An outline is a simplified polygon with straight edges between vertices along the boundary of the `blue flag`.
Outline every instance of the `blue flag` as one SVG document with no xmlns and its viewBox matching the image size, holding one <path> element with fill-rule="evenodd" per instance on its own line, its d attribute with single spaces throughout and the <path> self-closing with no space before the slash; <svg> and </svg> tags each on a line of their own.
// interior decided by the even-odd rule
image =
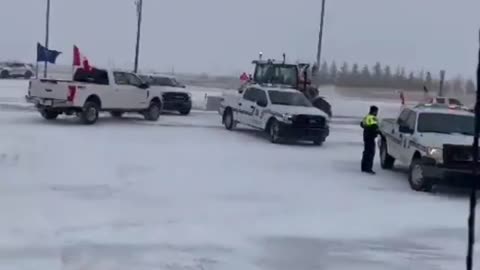
<svg viewBox="0 0 480 270">
<path fill-rule="evenodd" d="M 37 43 L 37 62 L 49 62 L 53 64 L 55 64 L 57 58 L 61 53 L 61 52 L 54 50 L 50 50 L 46 48 L 39 43 Z"/>
</svg>

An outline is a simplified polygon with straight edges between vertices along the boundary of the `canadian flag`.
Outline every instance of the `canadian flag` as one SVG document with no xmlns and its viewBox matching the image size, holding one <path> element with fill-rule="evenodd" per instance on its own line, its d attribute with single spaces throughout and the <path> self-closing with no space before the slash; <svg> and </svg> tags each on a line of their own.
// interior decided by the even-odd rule
<svg viewBox="0 0 480 270">
<path fill-rule="evenodd" d="M 73 67 L 76 68 L 83 68 L 85 71 L 90 72 L 92 69 L 92 67 L 89 62 L 87 58 L 80 53 L 80 51 L 77 46 L 74 45 L 73 58 Z"/>
</svg>

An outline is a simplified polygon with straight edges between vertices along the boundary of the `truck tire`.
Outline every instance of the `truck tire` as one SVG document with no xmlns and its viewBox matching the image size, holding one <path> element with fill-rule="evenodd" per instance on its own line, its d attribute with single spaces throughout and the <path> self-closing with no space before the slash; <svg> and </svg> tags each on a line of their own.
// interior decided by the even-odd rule
<svg viewBox="0 0 480 270">
<path fill-rule="evenodd" d="M 280 127 L 279 123 L 276 119 L 272 119 L 270 124 L 269 127 L 269 134 L 271 143 L 276 144 L 280 142 L 280 138 L 279 135 L 280 131 Z"/>
<path fill-rule="evenodd" d="M 409 183 L 412 189 L 416 191 L 427 192 L 431 192 L 433 188 L 433 182 L 429 179 L 425 178 L 423 175 L 423 170 L 421 160 L 421 159 L 417 157 L 412 160 L 412 161 L 410 165 L 408 180 L 409 178 Z"/>
<path fill-rule="evenodd" d="M 232 130 L 235 128 L 236 124 L 236 122 L 235 122 L 232 110 L 229 108 L 227 108 L 224 113 L 222 119 L 222 121 L 224 125 L 227 130 Z"/>
<path fill-rule="evenodd" d="M 154 122 L 158 120 L 160 116 L 162 108 L 161 109 L 161 104 L 157 103 L 159 102 L 152 101 L 149 106 L 147 110 L 145 111 L 144 116 L 145 120 Z"/>
<path fill-rule="evenodd" d="M 317 139 L 313 141 L 313 144 L 317 146 L 322 146 L 325 140 L 323 138 L 321 139 Z"/>
<path fill-rule="evenodd" d="M 180 110 L 179 109 L 179 113 L 182 115 L 189 115 L 191 110 L 191 108 L 185 108 Z"/>
<path fill-rule="evenodd" d="M 41 109 L 40 112 L 41 115 L 44 119 L 49 120 L 56 120 L 59 115 L 59 113 L 57 112 L 45 109 Z"/>
<path fill-rule="evenodd" d="M 0 73 L 0 78 L 3 79 L 9 78 L 9 72 L 6 70 L 2 70 Z"/>
<path fill-rule="evenodd" d="M 395 160 L 395 158 L 389 155 L 386 141 L 382 138 L 380 142 L 380 160 L 381 168 L 384 169 L 389 170 L 393 168 Z"/>
<path fill-rule="evenodd" d="M 113 118 L 120 118 L 122 117 L 124 113 L 120 111 L 114 111 L 110 112 L 110 113 Z"/>
<path fill-rule="evenodd" d="M 87 101 L 84 105 L 83 109 L 82 110 L 79 115 L 82 122 L 87 125 L 92 125 L 96 123 L 99 117 L 99 115 L 100 105 L 93 101 Z"/>
<path fill-rule="evenodd" d="M 24 75 L 24 79 L 28 79 L 27 80 L 31 78 L 33 75 L 34 74 L 30 71 L 26 71 Z"/>
</svg>

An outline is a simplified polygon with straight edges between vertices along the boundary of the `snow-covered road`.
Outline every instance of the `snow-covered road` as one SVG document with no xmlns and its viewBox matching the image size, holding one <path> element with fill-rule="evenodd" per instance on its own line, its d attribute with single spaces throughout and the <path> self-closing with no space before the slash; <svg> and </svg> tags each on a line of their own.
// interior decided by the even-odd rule
<svg viewBox="0 0 480 270">
<path fill-rule="evenodd" d="M 165 115 L 156 123 L 146 122 L 134 115 L 123 119 L 102 118 L 96 126 L 81 126 L 73 119 L 61 119 L 55 122 L 46 122 L 36 112 L 0 106 L 0 210 L 2 214 L 0 225 L 0 269 L 124 270 L 183 269 L 320 269 L 324 270 L 363 269 L 423 269 L 427 270 L 463 269 L 466 244 L 467 195 L 463 192 L 447 189 L 433 195 L 410 191 L 404 170 L 382 171 L 377 166 L 378 176 L 370 177 L 359 173 L 362 142 L 357 122 L 334 119 L 330 136 L 323 147 L 307 145 L 272 145 L 256 131 L 245 129 L 229 132 L 220 125 L 220 117 L 214 113 L 195 111 L 189 116 Z M 9 98 L 8 82 L 0 86 L 0 104 L 21 103 L 14 95 Z"/>
</svg>

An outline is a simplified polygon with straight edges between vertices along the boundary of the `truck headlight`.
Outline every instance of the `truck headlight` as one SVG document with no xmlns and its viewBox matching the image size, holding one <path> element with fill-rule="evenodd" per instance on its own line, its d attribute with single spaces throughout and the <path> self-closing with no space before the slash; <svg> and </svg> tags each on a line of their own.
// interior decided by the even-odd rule
<svg viewBox="0 0 480 270">
<path fill-rule="evenodd" d="M 293 117 L 294 116 L 287 113 L 286 113 L 284 114 L 283 114 L 282 118 L 283 122 L 288 123 L 288 124 L 292 123 Z"/>
<path fill-rule="evenodd" d="M 432 148 L 428 148 L 427 153 L 428 157 L 435 159 L 437 162 L 442 163 L 443 163 L 443 150 L 441 148 L 437 148 L 433 147 Z"/>
</svg>

